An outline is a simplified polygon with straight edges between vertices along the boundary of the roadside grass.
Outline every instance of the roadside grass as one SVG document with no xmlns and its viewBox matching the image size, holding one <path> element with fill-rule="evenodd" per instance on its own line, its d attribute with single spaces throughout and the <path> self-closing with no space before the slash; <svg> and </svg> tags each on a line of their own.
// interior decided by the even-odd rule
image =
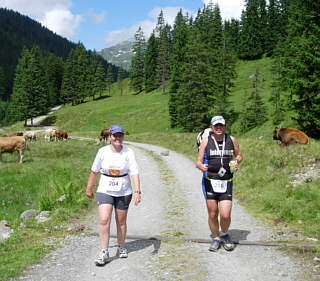
<svg viewBox="0 0 320 281">
<path fill-rule="evenodd" d="M 0 219 L 5 219 L 14 230 L 14 234 L 5 242 L 0 244 L 0 270 L 1 280 L 7 280 L 17 275 L 29 265 L 34 263 L 59 244 L 56 239 L 67 234 L 67 225 L 74 218 L 86 212 L 92 203 L 85 195 L 85 189 L 91 165 L 98 148 L 95 142 L 87 142 L 71 140 L 60 142 L 47 142 L 41 141 L 28 143 L 29 149 L 25 151 L 25 156 L 23 164 L 18 164 L 16 154 L 3 154 L 3 161 L 0 165 Z M 50 221 L 39 224 L 35 223 L 35 219 L 26 220 L 20 219 L 21 213 L 28 209 L 45 210 L 51 211 Z M 51 201 L 50 206 L 43 204 L 44 196 Z M 60 202 L 56 198 L 65 195 L 65 199 Z M 56 190 L 62 192 L 57 194 Z"/>
</svg>

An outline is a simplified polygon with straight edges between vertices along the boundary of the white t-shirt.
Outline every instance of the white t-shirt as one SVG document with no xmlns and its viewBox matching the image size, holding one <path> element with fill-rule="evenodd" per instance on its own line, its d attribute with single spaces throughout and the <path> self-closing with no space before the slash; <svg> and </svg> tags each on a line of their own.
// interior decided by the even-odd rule
<svg viewBox="0 0 320 281">
<path fill-rule="evenodd" d="M 110 145 L 100 148 L 91 167 L 91 171 L 96 172 L 100 172 L 101 174 L 98 187 L 97 192 L 101 192 L 113 196 L 124 196 L 132 194 L 132 189 L 131 185 L 130 176 L 138 174 L 138 166 L 136 162 L 134 151 L 130 148 L 124 145 L 122 149 L 119 153 L 112 151 Z M 111 177 L 102 174 L 112 175 L 116 177 Z M 122 177 L 120 176 L 127 174 L 127 175 Z"/>
</svg>

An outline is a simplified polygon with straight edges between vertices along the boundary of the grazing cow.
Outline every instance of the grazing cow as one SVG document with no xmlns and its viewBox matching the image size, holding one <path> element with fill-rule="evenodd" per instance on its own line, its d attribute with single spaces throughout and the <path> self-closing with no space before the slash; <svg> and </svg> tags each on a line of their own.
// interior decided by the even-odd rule
<svg viewBox="0 0 320 281">
<path fill-rule="evenodd" d="M 56 129 L 49 129 L 45 131 L 45 137 L 44 135 L 45 140 L 50 141 L 54 140 L 56 138 L 55 133 Z"/>
<path fill-rule="evenodd" d="M 26 132 L 26 134 L 24 136 L 26 140 L 35 141 L 37 140 L 37 136 L 35 132 L 31 131 L 30 132 Z"/>
<path fill-rule="evenodd" d="M 106 128 L 102 130 L 99 137 L 98 136 L 100 143 L 103 139 L 105 143 L 106 142 L 107 142 L 108 139 L 110 134 L 109 129 L 110 128 Z"/>
<path fill-rule="evenodd" d="M 7 153 L 11 153 L 15 151 L 18 151 L 18 162 L 21 164 L 24 156 L 24 150 L 26 143 L 26 141 L 24 137 L 22 136 L 13 136 L 11 137 L 0 137 L 0 161 L 2 161 L 2 153 L 7 152 Z"/>
<path fill-rule="evenodd" d="M 61 140 L 68 139 L 68 135 L 66 131 L 64 130 L 56 130 L 55 133 L 55 139 L 56 141 Z"/>
<path fill-rule="evenodd" d="M 279 140 L 280 142 L 280 146 L 286 146 L 290 144 L 310 144 L 310 141 L 308 136 L 303 132 L 294 128 L 281 128 L 275 127 L 273 131 L 273 140 Z"/>
</svg>

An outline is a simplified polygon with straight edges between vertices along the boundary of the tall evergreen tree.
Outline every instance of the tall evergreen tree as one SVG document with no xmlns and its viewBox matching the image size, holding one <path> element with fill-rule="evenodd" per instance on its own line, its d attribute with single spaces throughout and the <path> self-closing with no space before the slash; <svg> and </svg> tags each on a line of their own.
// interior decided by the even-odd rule
<svg viewBox="0 0 320 281">
<path fill-rule="evenodd" d="M 63 60 L 59 57 L 58 57 L 53 54 L 51 52 L 49 56 L 44 58 L 43 61 L 43 67 L 45 70 L 48 92 L 48 102 L 47 100 L 48 107 L 54 106 L 58 104 L 60 100 L 60 95 L 62 79 L 64 64 Z"/>
<path fill-rule="evenodd" d="M 261 19 L 260 9 L 260 5 L 259 0 L 245 0 L 245 4 L 246 8 L 242 11 L 241 20 L 239 50 L 239 57 L 242 59 L 248 59 L 248 60 L 261 58 L 263 51 L 263 46 L 264 46 L 262 33 L 264 29 Z"/>
<path fill-rule="evenodd" d="M 180 104 L 184 102 L 178 98 L 178 90 L 183 80 L 183 65 L 186 61 L 187 44 L 189 35 L 189 27 L 187 21 L 188 21 L 187 17 L 184 17 L 181 8 L 175 19 L 172 34 L 172 49 L 170 59 L 170 67 L 171 73 L 169 91 L 169 109 L 170 121 L 171 127 L 176 127 L 179 125 L 178 120 L 178 111 Z"/>
<path fill-rule="evenodd" d="M 262 83 L 262 79 L 260 71 L 257 69 L 251 79 L 253 79 L 252 84 L 252 89 L 251 93 L 247 96 L 247 100 L 245 102 L 245 108 L 243 111 L 247 115 L 241 115 L 242 119 L 240 119 L 241 123 L 243 122 L 246 124 L 246 128 L 243 123 L 241 127 L 247 131 L 255 127 L 262 125 L 266 120 L 266 109 L 264 104 L 260 95 L 260 91 L 263 86 Z"/>
<path fill-rule="evenodd" d="M 170 55 L 171 41 L 170 26 L 166 24 L 162 29 L 160 33 L 159 42 L 159 50 L 157 60 L 157 72 L 158 84 L 161 86 L 163 95 L 165 93 L 167 81 L 169 80 L 170 76 Z"/>
<path fill-rule="evenodd" d="M 155 36 L 154 32 L 153 31 L 147 42 L 147 46 L 146 48 L 144 64 L 145 76 L 144 80 L 145 88 L 145 92 L 149 92 L 157 88 L 158 83 L 157 82 L 157 66 L 158 56 L 159 50 L 158 41 Z"/>
<path fill-rule="evenodd" d="M 46 113 L 48 109 L 47 100 L 48 100 L 47 87 L 45 72 L 41 65 L 41 55 L 39 47 L 35 46 L 29 51 L 26 49 L 23 50 L 21 58 L 17 66 L 15 79 L 14 82 L 14 91 L 8 107 L 7 118 L 9 122 L 24 120 L 26 126 L 27 119 L 31 118 L 31 126 L 33 123 L 33 118 L 39 115 Z"/>
<path fill-rule="evenodd" d="M 130 84 L 133 89 L 139 93 L 143 90 L 144 82 L 144 63 L 145 49 L 146 47 L 144 34 L 141 27 L 139 27 L 139 28 L 135 34 L 134 39 L 135 40 L 133 46 L 133 55 L 131 64 L 130 79 Z"/>
<path fill-rule="evenodd" d="M 101 62 L 99 61 L 97 64 L 97 66 L 94 78 L 94 91 L 99 94 L 99 96 L 100 98 L 103 92 L 106 87 L 105 88 L 106 81 L 105 72 Z"/>
<path fill-rule="evenodd" d="M 284 120 L 285 108 L 288 108 L 287 104 L 285 104 L 285 100 L 283 88 L 282 78 L 283 70 L 283 48 L 279 41 L 278 45 L 273 52 L 273 56 L 272 65 L 271 71 L 273 75 L 271 86 L 272 90 L 271 95 L 269 100 L 271 103 L 273 108 L 271 117 L 273 124 L 278 125 Z"/>
<path fill-rule="evenodd" d="M 123 66 L 119 67 L 118 72 L 117 79 L 118 85 L 120 92 L 121 97 L 123 94 L 123 81 L 125 77 L 125 73 L 123 68 L 121 67 Z"/>
<path fill-rule="evenodd" d="M 16 68 L 14 81 L 13 88 L 13 92 L 10 98 L 10 100 L 6 114 L 6 123 L 12 123 L 16 121 L 23 120 L 27 121 L 28 115 L 27 116 L 28 106 L 27 101 L 28 99 L 27 92 L 25 88 L 27 84 L 28 80 L 27 75 L 25 71 L 28 67 L 29 60 L 30 54 L 27 48 L 23 48 L 21 55 Z"/>
<path fill-rule="evenodd" d="M 109 96 L 111 96 L 111 88 L 113 81 L 114 83 L 113 76 L 112 67 L 110 63 L 108 66 L 107 73 L 107 75 L 106 82 Z"/>
<path fill-rule="evenodd" d="M 3 69 L 4 68 L 0 67 L 0 100 L 5 100 L 5 78 L 4 74 Z"/>
<path fill-rule="evenodd" d="M 284 65 L 284 82 L 291 94 L 292 104 L 297 115 L 296 119 L 303 130 L 313 137 L 320 137 L 320 53 L 319 49 L 320 43 L 320 2 L 308 0 L 296 0 L 296 3 L 292 9 L 289 20 L 288 33 L 288 39 L 286 43 Z"/>
<path fill-rule="evenodd" d="M 77 88 L 78 92 L 77 97 L 77 102 L 80 103 L 84 102 L 84 99 L 89 96 L 90 90 L 88 81 L 89 79 L 89 64 L 87 52 L 82 43 L 79 42 L 75 50 L 76 64 L 74 75 L 74 78 L 76 78 Z"/>
<path fill-rule="evenodd" d="M 73 48 L 70 52 L 64 67 L 64 71 L 63 75 L 61 91 L 61 102 L 65 103 L 72 102 L 73 106 L 77 104 L 78 95 L 77 82 L 75 75 L 76 62 L 75 51 Z"/>
</svg>

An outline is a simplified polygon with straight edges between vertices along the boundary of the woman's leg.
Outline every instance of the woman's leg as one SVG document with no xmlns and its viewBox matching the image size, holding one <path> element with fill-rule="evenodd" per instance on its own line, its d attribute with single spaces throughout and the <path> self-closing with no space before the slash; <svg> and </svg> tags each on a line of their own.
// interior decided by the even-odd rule
<svg viewBox="0 0 320 281">
<path fill-rule="evenodd" d="M 110 232 L 110 227 L 113 205 L 109 204 L 102 204 L 98 206 L 99 218 L 99 233 L 100 245 L 101 249 L 107 249 L 109 244 Z"/>
<path fill-rule="evenodd" d="M 118 243 L 119 245 L 123 245 L 125 242 L 126 235 L 127 229 L 127 225 L 126 220 L 127 222 L 127 217 L 128 209 L 124 210 L 119 209 L 115 209 L 115 215 L 117 230 L 117 235 Z"/>
</svg>

